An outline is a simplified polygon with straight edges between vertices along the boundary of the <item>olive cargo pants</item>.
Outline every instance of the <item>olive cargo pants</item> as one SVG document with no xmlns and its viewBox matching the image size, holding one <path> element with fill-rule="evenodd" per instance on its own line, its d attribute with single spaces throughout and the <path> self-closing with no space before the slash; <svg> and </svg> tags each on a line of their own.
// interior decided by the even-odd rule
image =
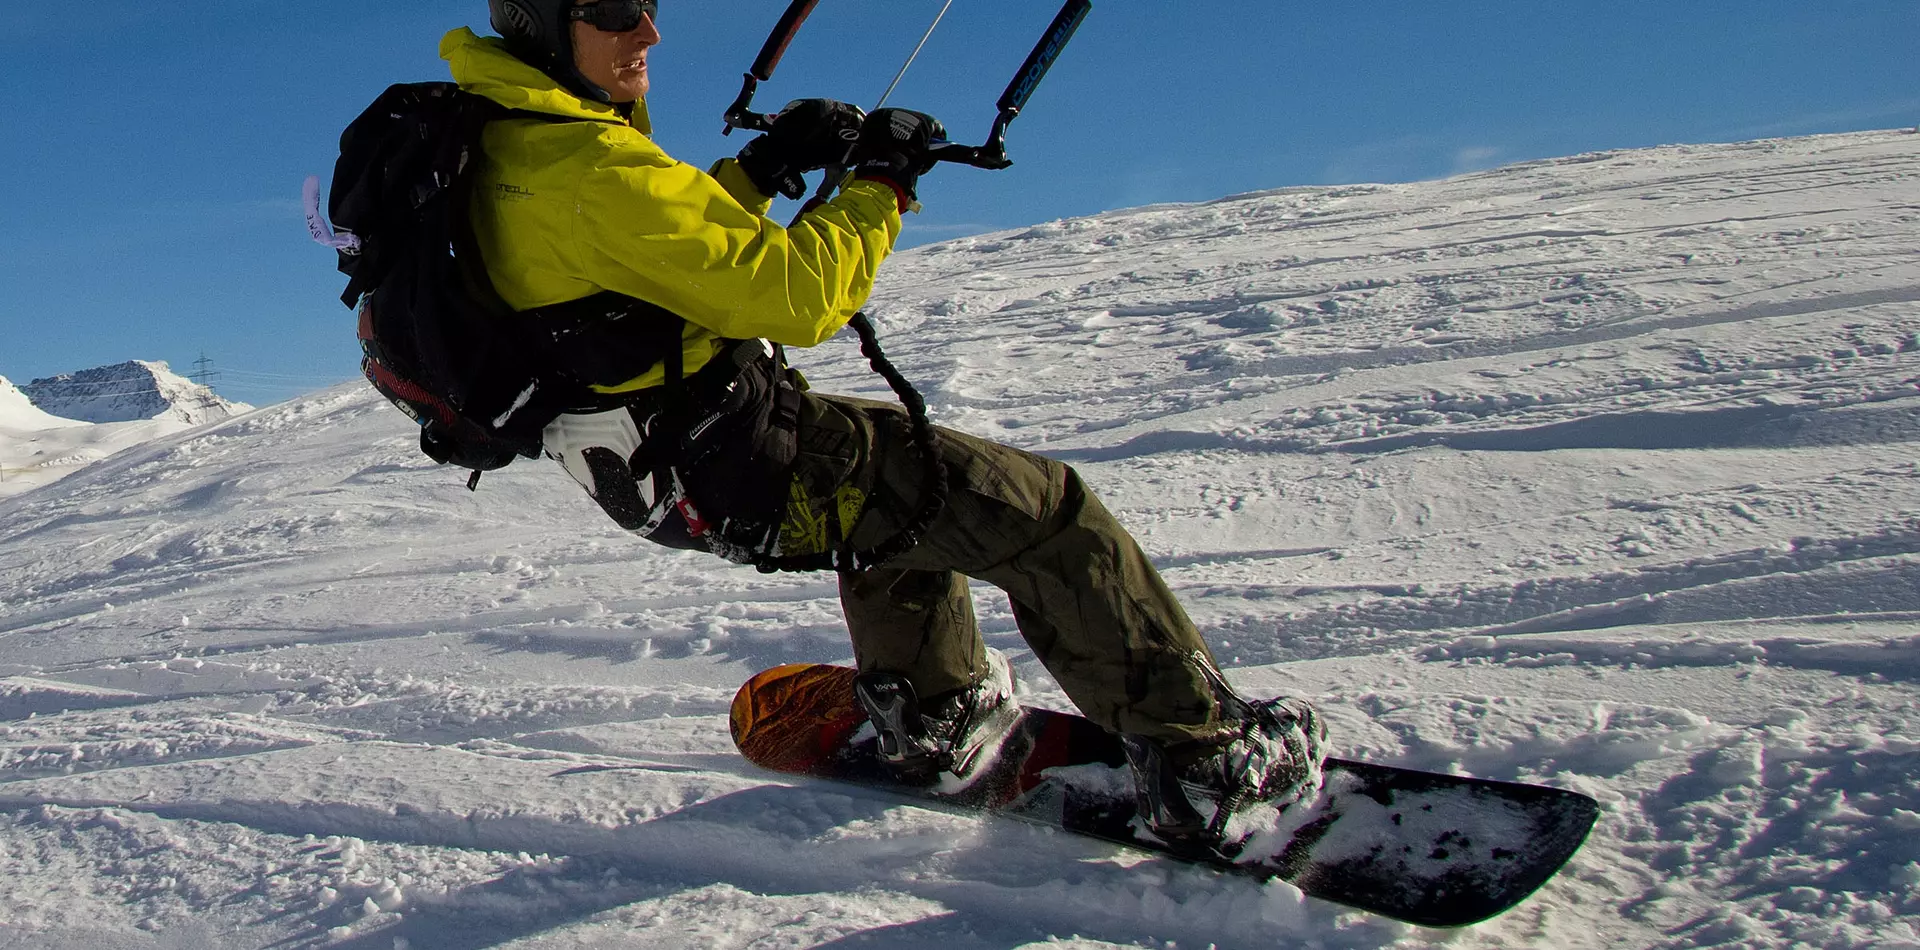
<svg viewBox="0 0 1920 950">
<path fill-rule="evenodd" d="M 949 496 L 943 511 L 915 548 L 877 569 L 840 575 L 841 598 L 859 667 L 904 675 L 924 697 L 967 686 L 986 672 L 986 647 L 977 629 L 967 578 L 985 580 L 1007 593 L 1022 636 L 1084 714 L 1106 728 L 1172 742 L 1219 739 L 1226 727 L 1207 671 L 1214 662 L 1203 639 L 1132 537 L 1063 463 L 951 430 L 940 429 L 940 451 L 949 473 Z M 909 418 L 897 405 L 806 393 L 800 415 L 798 456 L 782 531 L 782 554 L 812 554 L 841 541 L 849 523 L 854 547 L 868 550 L 894 534 L 919 510 L 926 476 L 921 450 L 911 442 Z"/>
</svg>

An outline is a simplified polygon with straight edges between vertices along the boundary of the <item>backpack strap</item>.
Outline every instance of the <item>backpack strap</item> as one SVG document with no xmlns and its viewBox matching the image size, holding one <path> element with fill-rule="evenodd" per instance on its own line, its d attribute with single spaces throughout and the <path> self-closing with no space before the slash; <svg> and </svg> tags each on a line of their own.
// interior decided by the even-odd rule
<svg viewBox="0 0 1920 950">
<path fill-rule="evenodd" d="M 542 352 L 542 359 L 563 370 L 570 381 L 583 388 L 619 386 L 646 370 L 679 357 L 686 321 L 668 309 L 617 292 L 605 291 L 581 299 L 517 312 Z M 587 399 L 592 404 L 621 401 L 619 396 Z"/>
</svg>

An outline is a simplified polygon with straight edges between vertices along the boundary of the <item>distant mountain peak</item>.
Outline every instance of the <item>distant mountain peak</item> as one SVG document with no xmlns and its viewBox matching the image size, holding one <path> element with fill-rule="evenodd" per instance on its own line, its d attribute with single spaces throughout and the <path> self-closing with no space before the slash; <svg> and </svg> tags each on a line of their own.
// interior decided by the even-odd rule
<svg viewBox="0 0 1920 950">
<path fill-rule="evenodd" d="M 175 374 L 165 362 L 136 360 L 32 381 L 21 389 L 36 407 L 55 416 L 95 423 L 110 423 L 162 418 L 197 426 L 224 419 L 253 407 L 223 399 L 207 387 Z"/>
</svg>

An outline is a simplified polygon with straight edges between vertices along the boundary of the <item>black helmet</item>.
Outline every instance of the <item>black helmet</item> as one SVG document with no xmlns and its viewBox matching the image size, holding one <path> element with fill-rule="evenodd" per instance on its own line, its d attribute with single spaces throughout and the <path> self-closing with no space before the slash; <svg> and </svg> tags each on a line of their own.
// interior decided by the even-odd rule
<svg viewBox="0 0 1920 950">
<path fill-rule="evenodd" d="M 489 0 L 492 28 L 505 39 L 516 56 L 547 74 L 564 87 L 592 101 L 611 102 L 611 95 L 584 77 L 575 63 L 569 8 L 573 7 L 573 0 Z"/>
</svg>

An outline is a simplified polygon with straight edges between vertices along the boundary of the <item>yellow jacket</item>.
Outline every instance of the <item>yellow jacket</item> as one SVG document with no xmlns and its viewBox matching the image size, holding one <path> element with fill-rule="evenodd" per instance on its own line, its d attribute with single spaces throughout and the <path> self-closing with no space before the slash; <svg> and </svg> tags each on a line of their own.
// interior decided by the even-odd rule
<svg viewBox="0 0 1920 950">
<path fill-rule="evenodd" d="M 644 103 L 636 103 L 630 121 L 609 105 L 583 100 L 508 52 L 502 41 L 461 28 L 446 35 L 440 49 L 460 87 L 511 108 L 580 119 L 559 124 L 518 118 L 490 123 L 482 139 L 486 162 L 476 180 L 472 221 L 488 272 L 503 299 L 517 311 L 556 304 L 610 290 L 655 304 L 685 318 L 685 367 L 690 374 L 711 359 L 723 340 L 762 337 L 790 346 L 811 347 L 835 335 L 865 302 L 902 226 L 896 195 L 887 184 L 859 181 L 788 229 L 766 218 L 772 200 L 759 194 L 731 159 L 716 164 L 710 174 L 672 159 L 652 141 Z M 665 369 L 655 368 L 605 392 L 631 391 L 661 384 Z"/>
</svg>

